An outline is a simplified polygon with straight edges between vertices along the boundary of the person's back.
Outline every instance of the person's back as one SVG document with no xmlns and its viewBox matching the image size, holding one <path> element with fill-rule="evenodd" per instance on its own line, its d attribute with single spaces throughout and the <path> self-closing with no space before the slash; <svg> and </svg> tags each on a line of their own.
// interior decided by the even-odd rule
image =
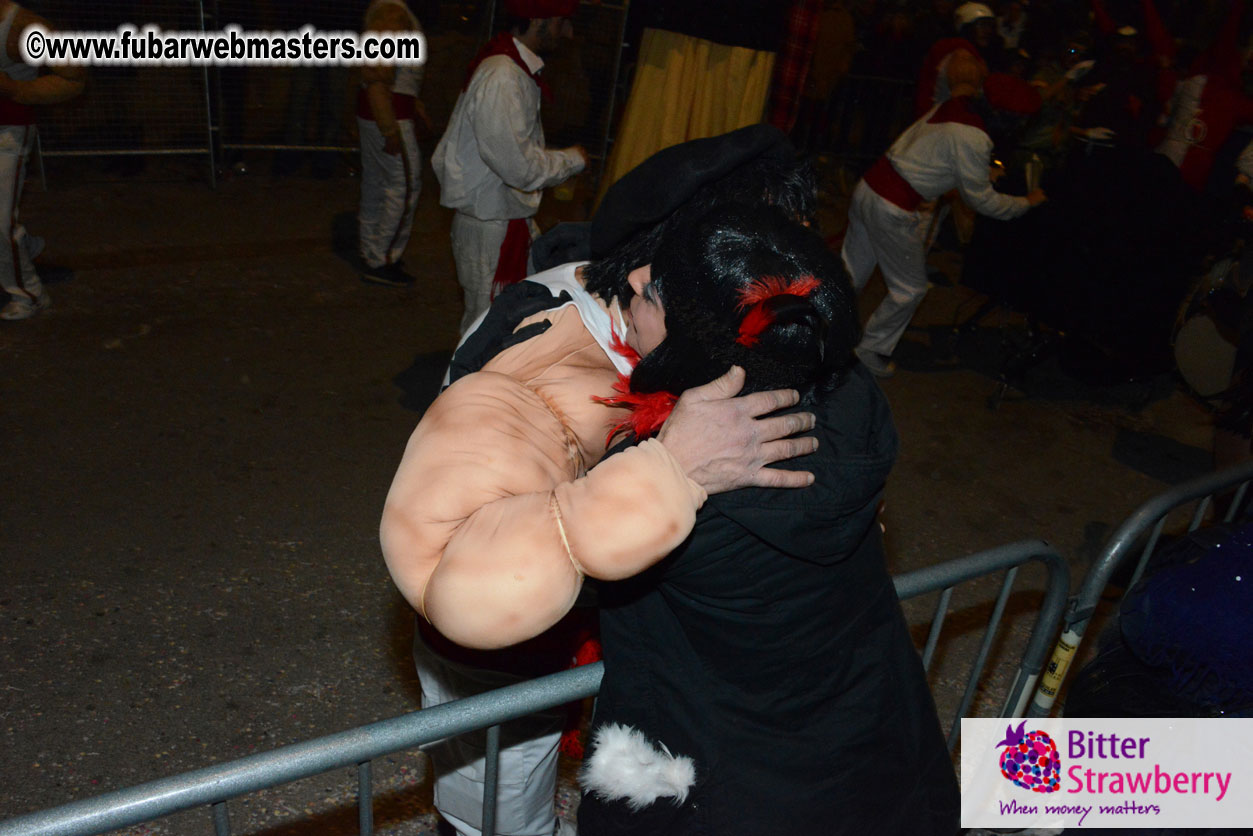
<svg viewBox="0 0 1253 836">
<path fill-rule="evenodd" d="M 815 484 L 794 492 L 750 488 L 709 498 L 689 538 L 660 564 L 630 580 L 598 584 L 605 672 L 597 705 L 579 818 L 580 834 L 611 834 L 884 834 L 948 834 L 957 832 L 958 789 L 935 711 L 884 560 L 876 510 L 898 446 L 886 399 L 864 367 L 849 367 L 856 326 L 851 287 L 840 265 L 811 233 L 764 214 L 737 217 L 729 210 L 728 228 L 698 241 L 662 245 L 653 266 L 666 321 L 666 340 L 631 375 L 632 392 L 676 391 L 726 362 L 745 363 L 750 385 L 793 385 L 810 392 L 804 406 L 817 415 L 818 452 L 795 461 L 815 474 Z M 719 283 L 745 266 L 757 278 L 741 289 L 728 334 L 720 336 L 715 294 L 684 294 L 700 268 Z M 622 749 L 659 765 L 657 781 L 623 781 Z M 667 254 L 681 247 L 699 252 L 710 242 L 711 265 L 676 264 Z"/>
<path fill-rule="evenodd" d="M 626 724 L 694 761 L 696 780 L 686 802 L 678 807 L 664 798 L 637 814 L 624 814 L 624 804 L 586 796 L 580 809 L 580 832 L 751 834 L 948 834 L 956 831 L 957 789 L 926 684 L 885 565 L 875 509 L 897 449 L 885 397 L 868 373 L 860 369 L 817 407 L 819 452 L 798 462 L 815 472 L 816 485 L 802 492 L 746 490 L 713 497 L 699 515 L 691 538 L 657 569 L 636 579 L 599 587 L 606 672 L 598 701 L 597 720 Z M 627 827 L 601 826 L 602 820 L 625 820 Z"/>
</svg>

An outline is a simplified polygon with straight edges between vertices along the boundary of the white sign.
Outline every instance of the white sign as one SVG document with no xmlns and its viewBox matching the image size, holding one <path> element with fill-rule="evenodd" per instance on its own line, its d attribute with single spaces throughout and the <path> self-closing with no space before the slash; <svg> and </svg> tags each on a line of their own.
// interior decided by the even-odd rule
<svg viewBox="0 0 1253 836">
<path fill-rule="evenodd" d="M 1015 828 L 1253 827 L 1253 719 L 1143 718 L 1050 718 L 1019 720 L 961 719 L 962 827 Z"/>
</svg>

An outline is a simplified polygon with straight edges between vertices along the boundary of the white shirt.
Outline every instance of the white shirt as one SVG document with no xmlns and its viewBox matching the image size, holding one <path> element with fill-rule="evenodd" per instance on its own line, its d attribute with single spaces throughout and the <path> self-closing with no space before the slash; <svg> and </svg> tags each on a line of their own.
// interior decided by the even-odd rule
<svg viewBox="0 0 1253 836">
<path fill-rule="evenodd" d="M 576 307 L 586 328 L 620 373 L 629 375 L 633 368 L 630 361 L 611 347 L 614 333 L 625 340 L 626 324 L 617 301 L 607 308 L 599 299 L 588 292 L 576 275 L 577 269 L 590 262 L 570 262 L 527 277 L 525 281 L 538 283 L 548 288 L 554 297 L 560 296 L 563 291 L 568 293 L 572 300 L 549 310 L 556 311 L 571 306 Z M 486 310 L 469 327 L 458 342 L 458 350 L 481 325 L 487 314 Z M 447 369 L 441 387 L 449 386 L 450 373 Z"/>
<path fill-rule="evenodd" d="M 933 123 L 928 120 L 940 109 L 938 104 L 905 131 L 889 148 L 887 155 L 894 169 L 926 200 L 930 201 L 954 188 L 958 190 L 966 204 L 979 213 L 999 220 L 1008 220 L 1025 214 L 1031 206 L 1026 198 L 1007 195 L 995 191 L 991 184 L 989 172 L 992 159 L 993 142 L 984 130 L 961 122 L 949 121 Z"/>
<path fill-rule="evenodd" d="M 457 100 L 447 128 L 431 159 L 441 190 L 440 204 L 481 220 L 501 220 L 532 217 L 538 209 L 543 189 L 558 184 L 584 169 L 582 157 L 572 149 L 546 150 L 540 118 L 540 89 L 533 79 L 507 55 L 492 55 L 478 66 L 467 88 Z M 514 38 L 520 56 L 534 72 L 544 64 L 537 56 Z"/>
</svg>

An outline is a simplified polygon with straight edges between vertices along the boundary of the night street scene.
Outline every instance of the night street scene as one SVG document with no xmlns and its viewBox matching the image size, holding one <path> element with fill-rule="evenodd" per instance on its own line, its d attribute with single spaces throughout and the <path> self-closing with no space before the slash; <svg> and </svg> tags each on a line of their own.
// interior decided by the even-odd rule
<svg viewBox="0 0 1253 836">
<path fill-rule="evenodd" d="M 774 836 L 1183 833 L 1164 818 L 966 825 L 960 718 L 997 718 L 1024 752 L 1056 718 L 1253 717 L 1253 527 L 1246 492 L 1253 459 L 1253 5 L 1241 0 L 747 0 L 729 5 L 680 0 L 0 0 L 0 177 L 10 253 L 0 279 L 0 835 L 695 834 Z"/>
</svg>

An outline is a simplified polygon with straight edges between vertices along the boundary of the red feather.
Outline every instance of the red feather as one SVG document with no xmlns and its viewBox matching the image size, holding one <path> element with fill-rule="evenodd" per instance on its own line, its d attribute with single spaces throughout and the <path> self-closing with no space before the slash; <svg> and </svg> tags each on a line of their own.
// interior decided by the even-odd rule
<svg viewBox="0 0 1253 836">
<path fill-rule="evenodd" d="M 805 298 L 821 285 L 813 275 L 806 275 L 790 281 L 778 276 L 762 277 L 740 290 L 739 308 L 744 309 L 778 295 L 793 295 Z"/>
<path fill-rule="evenodd" d="M 623 340 L 623 338 L 617 333 L 616 329 L 611 329 L 611 341 L 610 345 L 611 349 L 628 360 L 632 367 L 638 364 L 641 358 L 637 351 Z"/>
<path fill-rule="evenodd" d="M 759 341 L 759 335 L 770 326 L 775 319 L 774 314 L 766 308 L 764 302 L 758 302 L 750 310 L 741 323 L 738 336 L 736 342 L 747 347 L 751 347 Z"/>
<path fill-rule="evenodd" d="M 566 707 L 567 712 L 565 726 L 559 741 L 559 750 L 568 756 L 577 759 L 582 759 L 585 751 L 581 734 L 583 700 L 568 703 Z M 590 630 L 585 629 L 579 632 L 579 645 L 569 668 L 591 664 L 603 658 L 601 644 Z"/>
<path fill-rule="evenodd" d="M 637 438 L 644 439 L 654 435 L 662 426 L 672 410 L 678 398 L 669 392 L 637 393 L 630 390 L 630 378 L 625 374 L 620 374 L 613 387 L 618 395 L 606 397 L 593 396 L 594 401 L 610 406 L 624 406 L 631 410 L 630 415 L 611 429 L 606 438 L 607 446 L 614 436 L 623 430 L 630 429 Z"/>
</svg>

